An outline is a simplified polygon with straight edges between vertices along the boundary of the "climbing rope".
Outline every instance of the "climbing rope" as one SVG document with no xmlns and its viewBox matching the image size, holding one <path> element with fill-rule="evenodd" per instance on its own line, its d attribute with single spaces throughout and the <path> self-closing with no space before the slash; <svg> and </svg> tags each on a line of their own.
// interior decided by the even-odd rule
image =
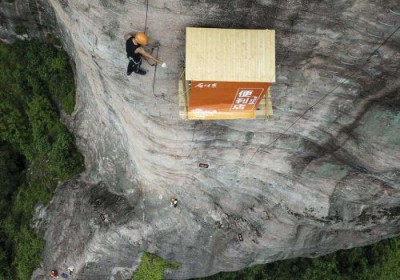
<svg viewBox="0 0 400 280">
<path fill-rule="evenodd" d="M 155 64 L 151 64 L 146 60 L 149 64 L 151 66 L 155 67 L 154 70 L 152 86 L 152 91 L 153 95 L 157 101 L 158 98 L 162 99 L 168 103 L 178 105 L 178 103 L 165 98 L 164 94 L 161 94 L 160 96 L 155 93 L 155 85 L 156 79 L 157 67 L 158 63 L 156 62 Z M 147 29 L 148 18 L 149 4 L 149 0 L 146 0 L 146 7 L 145 18 L 144 29 L 144 33 L 146 33 Z M 152 54 L 153 52 L 153 50 L 156 49 L 156 56 L 158 59 L 159 46 L 161 45 L 157 44 L 157 46 L 153 46 L 151 52 Z"/>
<path fill-rule="evenodd" d="M 144 33 L 146 33 L 147 29 L 148 12 L 149 6 L 149 0 L 146 0 L 146 9 L 145 18 Z"/>
<path fill-rule="evenodd" d="M 154 71 L 152 85 L 152 92 L 155 98 L 159 97 L 155 94 L 155 84 L 156 80 L 157 66 L 158 63 L 157 62 L 154 66 Z M 157 46 L 156 52 L 156 56 L 158 59 L 158 55 L 159 49 Z"/>
</svg>

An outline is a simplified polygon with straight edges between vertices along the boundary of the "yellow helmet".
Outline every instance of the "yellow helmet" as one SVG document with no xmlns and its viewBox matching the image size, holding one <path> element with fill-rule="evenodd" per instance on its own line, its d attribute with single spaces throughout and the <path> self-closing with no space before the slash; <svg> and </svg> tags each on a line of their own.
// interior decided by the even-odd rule
<svg viewBox="0 0 400 280">
<path fill-rule="evenodd" d="M 134 38 L 137 43 L 141 45 L 147 45 L 149 41 L 149 37 L 143 32 L 140 32 L 136 34 Z"/>
</svg>

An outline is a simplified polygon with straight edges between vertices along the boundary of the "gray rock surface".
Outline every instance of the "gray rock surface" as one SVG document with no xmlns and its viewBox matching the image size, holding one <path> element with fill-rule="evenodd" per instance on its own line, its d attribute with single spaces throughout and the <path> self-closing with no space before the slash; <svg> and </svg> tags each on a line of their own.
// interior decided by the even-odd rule
<svg viewBox="0 0 400 280">
<path fill-rule="evenodd" d="M 182 264 L 181 269 L 166 272 L 166 278 L 179 279 L 198 277 L 297 256 L 319 256 L 341 249 L 365 245 L 399 234 L 400 196 L 400 78 L 400 7 L 397 0 L 302 1 L 298 0 L 221 1 L 201 0 L 149 0 L 146 32 L 161 44 L 158 55 L 170 65 L 168 69 L 158 68 L 153 82 L 154 68 L 144 65 L 150 72 L 145 76 L 125 76 L 127 62 L 122 34 L 144 30 L 146 19 L 146 0 L 51 0 L 17 1 L 12 4 L 1 1 L 1 38 L 14 38 L 12 22 L 23 21 L 18 13 L 23 6 L 26 12 L 35 4 L 49 19 L 38 24 L 37 14 L 23 20 L 33 20 L 39 33 L 53 29 L 76 64 L 77 106 L 73 116 L 64 118 L 77 137 L 77 144 L 85 155 L 87 171 L 78 179 L 60 185 L 50 205 L 38 209 L 34 224 L 45 231 L 46 245 L 42 267 L 35 271 L 32 279 L 43 279 L 52 268 L 62 269 L 73 263 L 82 279 L 128 279 L 139 263 L 142 252 L 147 251 Z M 277 81 L 271 90 L 275 117 L 269 121 L 182 121 L 178 115 L 177 81 L 184 62 L 185 26 L 276 29 L 277 43 Z M 169 207 L 171 196 L 178 197 L 179 206 L 175 209 Z M 198 163 L 209 163 L 209 169 L 198 168 Z M 238 233 L 243 235 L 243 242 L 238 241 Z"/>
</svg>

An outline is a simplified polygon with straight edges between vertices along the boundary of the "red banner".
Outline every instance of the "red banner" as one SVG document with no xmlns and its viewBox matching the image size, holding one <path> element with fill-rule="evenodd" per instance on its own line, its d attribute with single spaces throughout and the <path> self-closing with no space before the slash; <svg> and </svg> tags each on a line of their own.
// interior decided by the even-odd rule
<svg viewBox="0 0 400 280">
<path fill-rule="evenodd" d="M 270 84 L 268 83 L 242 82 L 217 82 L 209 81 L 205 82 L 199 81 L 192 81 L 189 98 L 189 102 L 188 119 L 250 119 L 255 118 L 255 110 L 263 97 Z"/>
</svg>

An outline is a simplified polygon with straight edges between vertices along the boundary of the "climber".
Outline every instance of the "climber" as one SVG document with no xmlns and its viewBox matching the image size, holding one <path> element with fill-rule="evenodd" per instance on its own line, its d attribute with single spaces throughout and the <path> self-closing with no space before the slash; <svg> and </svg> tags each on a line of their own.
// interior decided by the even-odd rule
<svg viewBox="0 0 400 280">
<path fill-rule="evenodd" d="M 58 278 L 58 271 L 56 270 L 52 270 L 50 275 L 50 279 L 51 278 L 53 279 Z"/>
<path fill-rule="evenodd" d="M 70 275 L 72 275 L 75 268 L 72 264 L 71 267 L 70 265 L 67 269 Z"/>
<path fill-rule="evenodd" d="M 172 207 L 176 208 L 178 204 L 178 201 L 174 196 L 171 200 L 171 207 Z"/>
<path fill-rule="evenodd" d="M 129 60 L 127 71 L 128 76 L 133 72 L 137 74 L 143 75 L 147 72 L 140 68 L 142 61 L 142 57 L 146 59 L 151 59 L 158 63 L 162 63 L 162 67 L 166 68 L 166 64 L 161 61 L 155 57 L 150 53 L 143 47 L 147 45 L 149 41 L 149 37 L 143 32 L 139 32 L 134 35 L 129 33 L 124 36 L 126 43 L 126 48 L 127 56 Z"/>
</svg>

